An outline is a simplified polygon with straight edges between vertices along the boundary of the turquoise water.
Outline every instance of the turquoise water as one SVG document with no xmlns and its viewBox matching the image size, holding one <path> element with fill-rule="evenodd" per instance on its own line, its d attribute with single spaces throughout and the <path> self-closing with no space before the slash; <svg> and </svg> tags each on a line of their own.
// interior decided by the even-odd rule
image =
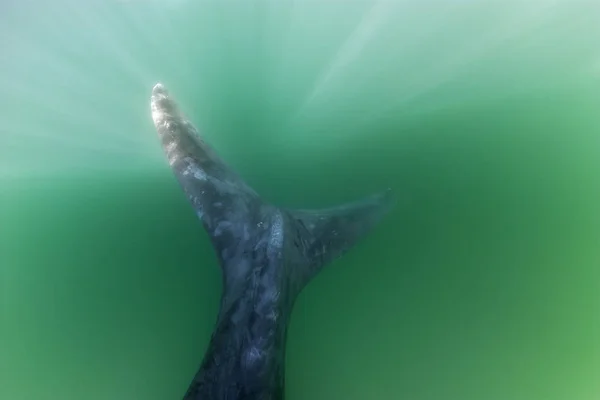
<svg viewBox="0 0 600 400">
<path fill-rule="evenodd" d="M 294 311 L 288 340 L 287 399 L 329 399 L 592 400 L 600 396 L 600 302 L 600 210 L 600 48 L 600 9 L 590 2 L 552 1 L 526 2 L 294 1 L 73 1 L 0 3 L 0 264 L 0 399 L 29 400 L 181 399 L 205 349 L 216 315 L 220 290 L 219 274 L 209 241 L 167 167 L 150 117 L 149 96 L 153 83 L 163 81 L 218 152 L 266 199 L 288 207 L 321 207 L 352 200 L 390 186 L 400 199 L 393 213 L 371 236 L 315 279 L 302 294 Z"/>
</svg>

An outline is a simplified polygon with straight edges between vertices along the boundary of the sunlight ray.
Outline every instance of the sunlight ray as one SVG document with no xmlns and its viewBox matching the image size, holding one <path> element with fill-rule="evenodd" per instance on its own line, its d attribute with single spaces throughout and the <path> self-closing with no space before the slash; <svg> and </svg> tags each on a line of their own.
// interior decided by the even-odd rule
<svg viewBox="0 0 600 400">
<path fill-rule="evenodd" d="M 85 8 L 82 7 L 82 3 L 78 1 L 74 1 L 72 5 L 71 12 L 75 14 L 72 18 L 85 26 L 87 34 L 91 34 L 95 41 L 105 50 L 111 53 L 121 61 L 118 64 L 120 69 L 128 74 L 132 81 L 138 82 L 141 86 L 145 86 L 154 80 L 152 74 L 135 60 L 131 54 L 130 49 L 125 48 L 124 41 L 118 39 L 115 35 L 116 27 L 111 25 L 111 20 L 105 16 L 100 7 L 96 4 L 96 8 L 91 8 L 91 4 L 97 3 L 85 3 Z"/>
<path fill-rule="evenodd" d="M 376 36 L 381 27 L 388 22 L 392 13 L 392 7 L 396 4 L 391 0 L 379 0 L 373 4 L 371 8 L 365 15 L 347 39 L 340 47 L 324 70 L 298 112 L 302 113 L 314 103 L 317 97 L 322 96 L 326 90 L 331 90 L 332 81 L 334 77 L 339 80 L 342 77 L 344 69 L 358 58 L 363 50 Z"/>
<path fill-rule="evenodd" d="M 35 87 L 21 85 L 16 82 L 7 82 L 2 85 L 10 91 L 13 101 L 19 104 L 24 105 L 28 108 L 21 111 L 28 113 L 35 110 L 39 113 L 35 117 L 43 117 L 46 110 L 50 115 L 57 120 L 71 121 L 84 121 L 95 127 L 110 127 L 110 123 L 111 119 L 99 112 L 103 110 L 98 108 L 97 104 L 91 103 L 94 99 L 89 97 L 83 97 L 76 99 L 70 98 L 68 103 L 64 103 L 65 99 L 57 99 L 52 91 L 42 85 Z M 120 135 L 119 139 L 126 140 L 133 139 L 126 136 Z M 4 120 L 10 120 L 11 115 L 7 115 Z"/>
<path fill-rule="evenodd" d="M 120 109 L 132 109 L 133 105 L 123 101 L 122 96 L 115 96 L 119 91 L 120 82 L 105 82 L 95 79 L 93 75 L 87 74 L 79 68 L 75 68 L 73 63 L 67 62 L 56 53 L 40 46 L 34 46 L 31 41 L 14 36 L 14 44 L 18 49 L 18 53 L 12 55 L 10 61 L 5 64 L 6 73 L 13 80 L 22 80 L 22 86 L 31 86 L 33 91 L 39 84 L 54 86 L 58 92 L 69 97 L 73 95 L 81 95 L 98 97 L 111 98 L 111 102 L 118 105 Z M 35 73 L 31 72 L 29 68 L 35 69 Z M 39 65 L 44 65 L 43 69 L 40 70 Z M 23 65 L 31 66 L 23 69 Z M 111 84 L 118 85 L 111 88 Z"/>
<path fill-rule="evenodd" d="M 396 96 L 393 103 L 378 109 L 364 116 L 365 122 L 375 119 L 382 115 L 398 109 L 416 99 L 436 91 L 440 87 L 472 69 L 477 67 L 479 62 L 485 61 L 485 55 L 497 51 L 499 47 L 534 31 L 545 24 L 551 23 L 552 19 L 558 14 L 557 3 L 561 0 L 553 0 L 542 7 L 538 4 L 529 4 L 519 9 L 514 10 L 513 19 L 504 21 L 490 27 L 488 31 L 472 41 L 463 44 L 451 56 L 435 64 L 430 68 L 423 71 L 418 71 L 413 75 L 404 76 L 402 81 L 395 89 L 403 95 Z"/>
<path fill-rule="evenodd" d="M 100 173 L 111 171 L 118 172 L 123 168 L 121 163 L 99 162 L 92 163 L 80 158 L 66 159 L 64 157 L 60 160 L 50 159 L 42 166 L 33 164 L 24 160 L 18 163 L 8 162 L 4 160 L 0 160 L 0 180 L 20 180 L 30 178 L 53 178 L 67 173 L 73 176 L 80 174 L 84 174 L 90 176 L 96 176 Z M 129 167 L 129 170 L 136 169 L 132 166 L 144 168 L 147 168 L 147 164 L 139 159 Z"/>
<path fill-rule="evenodd" d="M 150 154 L 153 148 L 150 144 L 150 140 L 146 143 L 140 143 L 129 140 L 120 140 L 122 135 L 118 127 L 106 128 L 91 126 L 88 121 L 77 122 L 66 120 L 37 118 L 33 120 L 22 118 L 16 121 L 3 121 L 1 128 L 1 135 L 0 142 L 4 151 L 20 146 L 47 145 L 47 151 L 61 151 L 66 148 L 77 148 L 83 150 L 120 154 Z"/>
<path fill-rule="evenodd" d="M 168 10 L 164 8 L 163 2 L 129 2 L 131 3 L 122 4 L 121 8 L 129 25 L 140 34 L 137 36 L 141 38 L 145 41 L 145 51 L 152 49 L 154 56 L 151 61 L 151 67 L 155 73 L 154 80 L 165 80 L 164 76 L 156 76 L 156 70 L 157 66 L 164 67 L 168 67 L 168 74 L 183 80 L 194 75 L 190 68 L 189 56 L 182 46 L 183 41 L 179 36 L 175 34 L 175 28 L 169 19 L 168 14 Z"/>
<path fill-rule="evenodd" d="M 146 141 L 137 140 L 123 135 L 123 124 L 114 125 L 98 122 L 97 118 L 93 117 L 94 113 L 88 112 L 89 118 L 73 118 L 53 112 L 47 116 L 37 112 L 34 120 L 22 114 L 17 116 L 13 119 L 5 119 L 2 123 L 3 132 L 0 141 L 4 150 L 10 149 L 19 143 L 28 143 L 32 141 L 49 144 L 48 151 L 61 151 L 60 149 L 67 147 L 76 147 L 82 149 L 123 154 L 137 154 L 148 153 L 152 148 L 150 135 Z M 30 111 L 40 108 L 35 103 L 28 103 Z M 132 129 L 137 129 L 135 125 L 131 125 Z"/>
</svg>

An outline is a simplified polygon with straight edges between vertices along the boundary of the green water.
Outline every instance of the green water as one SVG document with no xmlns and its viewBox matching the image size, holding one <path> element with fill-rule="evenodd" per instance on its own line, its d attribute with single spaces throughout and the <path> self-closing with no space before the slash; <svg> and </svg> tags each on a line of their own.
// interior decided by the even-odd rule
<svg viewBox="0 0 600 400">
<path fill-rule="evenodd" d="M 594 400 L 600 397 L 600 46 L 600 8 L 590 2 L 565 1 L 512 2 L 322 1 L 61 1 L 3 1 L 0 10 L 0 400 L 180 400 L 201 359 L 217 314 L 221 278 L 208 240 L 167 166 L 150 119 L 149 96 L 153 83 L 163 81 L 221 155 L 266 199 L 288 207 L 321 207 L 352 200 L 390 186 L 400 199 L 393 213 L 371 236 L 315 279 L 299 297 L 288 337 L 287 399 L 536 400 Z"/>
</svg>

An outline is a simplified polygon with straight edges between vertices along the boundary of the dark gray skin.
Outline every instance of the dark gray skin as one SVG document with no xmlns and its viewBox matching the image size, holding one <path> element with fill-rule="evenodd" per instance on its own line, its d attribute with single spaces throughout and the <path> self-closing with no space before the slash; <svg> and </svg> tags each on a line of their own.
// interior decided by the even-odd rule
<svg viewBox="0 0 600 400">
<path fill-rule="evenodd" d="M 289 210 L 273 206 L 266 202 L 221 160 L 182 114 L 164 86 L 159 83 L 153 89 L 151 100 L 152 117 L 171 168 L 210 237 L 219 260 L 223 279 L 223 290 L 218 318 L 209 346 L 198 371 L 185 395 L 184 400 L 281 400 L 285 397 L 284 382 L 285 348 L 287 329 L 294 302 L 301 290 L 322 267 L 348 250 L 362 237 L 389 211 L 393 202 L 390 190 L 354 203 L 323 210 Z"/>
</svg>

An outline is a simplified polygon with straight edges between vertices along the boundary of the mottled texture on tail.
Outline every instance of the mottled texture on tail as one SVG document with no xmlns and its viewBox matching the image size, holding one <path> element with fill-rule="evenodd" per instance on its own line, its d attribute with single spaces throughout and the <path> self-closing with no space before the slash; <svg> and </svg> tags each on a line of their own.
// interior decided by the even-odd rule
<svg viewBox="0 0 600 400">
<path fill-rule="evenodd" d="M 328 263 L 346 252 L 371 230 L 392 207 L 391 191 L 387 191 L 360 201 L 322 210 L 287 210 L 267 203 L 218 157 L 190 122 L 180 111 L 172 97 L 163 85 L 157 84 L 153 89 L 151 101 L 152 117 L 170 166 L 211 240 L 223 273 L 223 292 L 217 322 L 203 360 L 185 395 L 185 400 L 279 400 L 284 398 L 285 344 L 288 324 L 295 299 L 305 285 Z"/>
</svg>

